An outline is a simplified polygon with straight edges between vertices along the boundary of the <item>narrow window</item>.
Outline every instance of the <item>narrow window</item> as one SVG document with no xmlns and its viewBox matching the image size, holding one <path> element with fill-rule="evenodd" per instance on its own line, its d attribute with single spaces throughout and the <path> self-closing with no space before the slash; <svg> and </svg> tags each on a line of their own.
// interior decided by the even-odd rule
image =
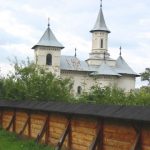
<svg viewBox="0 0 150 150">
<path fill-rule="evenodd" d="M 47 54 L 46 59 L 46 65 L 52 65 L 52 55 L 51 54 Z"/>
<path fill-rule="evenodd" d="M 101 48 L 103 48 L 103 39 L 101 39 Z"/>
<path fill-rule="evenodd" d="M 80 94 L 81 94 L 82 89 L 81 86 L 78 86 L 77 89 L 77 93 Z"/>
</svg>

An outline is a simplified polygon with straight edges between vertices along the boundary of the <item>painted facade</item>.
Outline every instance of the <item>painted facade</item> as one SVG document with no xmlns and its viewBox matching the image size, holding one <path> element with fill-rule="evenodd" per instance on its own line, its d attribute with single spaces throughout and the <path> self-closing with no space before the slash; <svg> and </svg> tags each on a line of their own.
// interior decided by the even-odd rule
<svg viewBox="0 0 150 150">
<path fill-rule="evenodd" d="M 57 76 L 64 78 L 69 78 L 74 82 L 72 91 L 75 95 L 79 94 L 84 91 L 86 92 L 89 91 L 92 86 L 97 85 L 102 87 L 109 86 L 115 86 L 119 88 L 123 89 L 127 92 L 135 88 L 135 79 L 138 75 L 130 68 L 121 55 L 121 51 L 119 56 L 116 61 L 110 57 L 108 50 L 108 36 L 110 31 L 106 25 L 105 20 L 103 14 L 102 7 L 101 5 L 96 22 L 92 30 L 90 31 L 92 35 L 92 49 L 86 61 L 82 61 L 75 56 L 62 56 L 60 51 L 64 48 L 62 44 L 58 41 L 50 28 L 48 23 L 48 27 L 38 43 L 33 47 L 35 54 L 35 62 L 40 66 L 45 68 L 50 71 Z"/>
</svg>

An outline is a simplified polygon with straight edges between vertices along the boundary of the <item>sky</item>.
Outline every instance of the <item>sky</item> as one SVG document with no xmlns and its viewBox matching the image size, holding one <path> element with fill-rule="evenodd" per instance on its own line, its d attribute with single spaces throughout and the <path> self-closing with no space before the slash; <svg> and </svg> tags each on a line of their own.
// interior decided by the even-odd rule
<svg viewBox="0 0 150 150">
<path fill-rule="evenodd" d="M 77 57 L 83 60 L 87 59 L 91 50 L 91 45 L 92 43 L 90 30 L 92 29 L 95 23 L 98 13 L 100 6 L 100 0 L 20 0 L 0 0 L 0 52 L 0 66 L 2 74 L 6 74 L 11 68 L 9 60 L 13 60 L 15 56 L 20 60 L 25 60 L 28 56 L 32 61 L 34 58 L 34 52 L 31 48 L 37 43 L 45 31 L 47 27 L 48 21 L 47 22 L 49 16 L 50 20 L 50 26 L 53 32 L 57 38 L 63 45 L 65 48 L 61 51 L 62 55 L 74 55 L 74 49 L 77 48 Z M 106 23 L 108 27 L 111 32 L 109 36 L 108 50 L 112 58 L 116 59 L 119 55 L 119 47 L 122 46 L 122 56 L 133 70 L 138 73 L 144 72 L 145 68 L 150 67 L 150 10 L 149 8 L 150 4 L 150 0 L 103 0 L 103 11 Z M 139 77 L 136 83 L 136 87 L 148 84 L 145 82 L 141 82 Z"/>
</svg>

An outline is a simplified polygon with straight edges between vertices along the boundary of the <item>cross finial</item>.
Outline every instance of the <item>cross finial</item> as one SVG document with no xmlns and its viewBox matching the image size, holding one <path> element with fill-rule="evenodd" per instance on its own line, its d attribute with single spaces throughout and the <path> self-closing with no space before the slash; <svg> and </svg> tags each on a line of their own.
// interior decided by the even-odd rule
<svg viewBox="0 0 150 150">
<path fill-rule="evenodd" d="M 100 8 L 102 8 L 102 0 L 100 0 Z"/>
<path fill-rule="evenodd" d="M 48 29 L 50 26 L 50 18 L 48 16 Z"/>
<path fill-rule="evenodd" d="M 104 51 L 104 62 L 106 59 L 106 53 Z"/>
<path fill-rule="evenodd" d="M 77 50 L 75 47 L 75 58 L 77 56 L 76 52 Z"/>
<path fill-rule="evenodd" d="M 122 54 L 122 47 L 120 45 L 120 57 Z"/>
</svg>

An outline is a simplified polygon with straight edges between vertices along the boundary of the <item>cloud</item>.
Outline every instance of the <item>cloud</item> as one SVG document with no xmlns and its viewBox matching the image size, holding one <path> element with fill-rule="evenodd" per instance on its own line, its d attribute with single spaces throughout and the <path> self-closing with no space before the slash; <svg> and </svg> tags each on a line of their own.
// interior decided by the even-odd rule
<svg viewBox="0 0 150 150">
<path fill-rule="evenodd" d="M 0 66 L 0 76 L 2 77 L 6 77 L 9 73 L 14 71 L 13 67 L 9 64 L 7 63 L 2 63 L 1 61 Z"/>
<path fill-rule="evenodd" d="M 66 47 L 62 51 L 62 55 L 74 55 L 74 49 L 77 48 L 77 55 L 80 59 L 85 60 L 88 56 L 91 50 L 91 33 L 88 32 L 93 26 L 96 20 L 97 15 L 99 10 L 99 1 L 94 0 L 59 0 L 55 1 L 43 0 L 22 1 L 14 0 L 4 1 L 0 0 L 1 3 L 0 8 L 0 21 L 1 19 L 0 28 L 0 48 L 1 52 L 0 59 L 1 60 L 0 64 L 6 62 L 7 58 L 15 56 L 24 59 L 28 56 L 32 59 L 34 58 L 34 53 L 31 49 L 32 46 L 37 43 L 46 29 L 47 23 L 47 18 L 50 17 L 51 21 L 50 20 L 51 27 L 58 40 Z M 112 57 L 116 59 L 118 56 L 120 46 L 124 47 L 123 48 L 123 56 L 132 68 L 137 72 L 144 71 L 145 67 L 150 67 L 150 55 L 149 51 L 150 31 L 149 27 L 150 25 L 150 18 L 149 20 L 150 12 L 149 10 L 150 2 L 149 0 L 140 1 L 142 0 L 123 0 L 119 1 L 113 0 L 104 0 L 103 3 L 103 10 L 105 18 L 107 25 L 112 32 L 109 37 L 109 51 Z"/>
</svg>

